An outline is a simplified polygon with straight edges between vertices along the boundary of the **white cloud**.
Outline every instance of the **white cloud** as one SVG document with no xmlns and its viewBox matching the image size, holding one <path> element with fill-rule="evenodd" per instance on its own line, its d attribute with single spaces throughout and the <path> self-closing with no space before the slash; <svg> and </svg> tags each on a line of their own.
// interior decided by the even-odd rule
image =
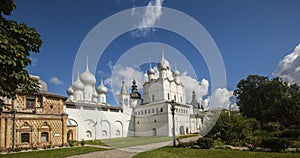
<svg viewBox="0 0 300 158">
<path fill-rule="evenodd" d="M 281 78 L 285 81 L 289 81 L 288 82 L 300 84 L 300 72 L 299 74 L 300 68 L 300 43 L 299 45 L 295 47 L 294 52 L 291 53 L 284 57 L 285 58 L 281 60 L 277 67 L 277 68 L 273 74 L 273 75 Z"/>
<path fill-rule="evenodd" d="M 121 65 L 117 65 L 112 68 L 112 76 L 106 79 L 105 79 L 104 83 L 109 86 L 108 89 L 116 95 L 117 95 L 121 92 L 120 91 L 122 85 L 122 81 L 125 81 L 126 89 L 127 87 L 127 91 L 129 94 L 129 89 L 131 89 L 133 79 L 134 81 L 135 79 L 139 90 L 139 92 L 141 92 L 143 85 L 143 84 L 146 80 L 144 73 L 139 69 L 138 68 L 128 67 L 124 67 Z"/>
<path fill-rule="evenodd" d="M 231 109 L 229 108 L 236 110 L 239 108 L 236 105 L 236 103 L 234 103 L 231 101 L 231 97 L 233 97 L 233 91 L 230 91 L 225 88 L 218 88 L 213 92 L 211 96 L 210 96 L 202 102 L 202 106 L 203 105 L 205 109 L 209 108 L 222 107 L 220 108 Z"/>
<path fill-rule="evenodd" d="M 62 85 L 63 83 L 63 81 L 56 77 L 53 77 L 50 79 L 50 83 L 52 83 L 56 85 Z"/>
<path fill-rule="evenodd" d="M 185 88 L 186 98 L 186 102 L 189 103 L 191 102 L 192 98 L 192 91 L 194 90 L 196 94 L 199 101 L 200 102 L 202 101 L 202 97 L 208 94 L 208 90 L 209 84 L 208 80 L 204 79 L 200 80 L 202 81 L 200 82 L 190 76 L 185 72 L 181 74 L 180 79 L 183 84 Z"/>
<path fill-rule="evenodd" d="M 150 31 L 154 31 L 155 29 L 150 27 L 153 27 L 155 24 L 160 18 L 162 14 L 162 8 L 163 0 L 150 0 L 147 5 L 145 9 L 145 14 L 144 14 L 142 19 L 138 26 L 138 29 L 140 30 L 132 32 L 133 36 L 139 37 L 142 36 L 146 36 Z M 135 7 L 133 7 L 132 10 L 131 15 L 134 16 L 135 14 Z"/>
</svg>

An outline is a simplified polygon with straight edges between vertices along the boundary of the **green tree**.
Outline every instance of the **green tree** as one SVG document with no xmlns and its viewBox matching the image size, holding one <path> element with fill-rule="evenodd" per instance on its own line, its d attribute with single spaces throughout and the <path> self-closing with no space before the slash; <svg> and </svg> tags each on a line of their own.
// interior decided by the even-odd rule
<svg viewBox="0 0 300 158">
<path fill-rule="evenodd" d="M 237 98 L 237 104 L 240 108 L 240 112 L 246 117 L 255 118 L 260 121 L 263 125 L 269 122 L 278 122 L 282 125 L 286 126 L 299 124 L 300 117 L 300 95 L 299 86 L 295 84 L 291 84 L 284 82 L 278 78 L 274 78 L 270 80 L 266 76 L 250 75 L 246 79 L 242 79 L 237 85 L 237 89 L 235 91 Z"/>
<path fill-rule="evenodd" d="M 26 68 L 27 66 L 31 64 L 30 53 L 38 53 L 41 46 L 42 42 L 39 35 L 34 28 L 29 27 L 24 23 L 18 23 L 12 20 L 8 20 L 6 17 L 11 15 L 11 13 L 16 7 L 13 0 L 0 0 L 0 96 L 14 99 L 16 95 L 16 91 L 20 90 L 25 93 L 36 93 L 39 89 L 39 85 L 37 80 L 31 78 Z"/>
<path fill-rule="evenodd" d="M 212 138 L 216 139 L 220 138 L 225 144 L 241 146 L 247 143 L 251 142 L 251 138 L 253 134 L 253 132 L 259 128 L 259 123 L 254 119 L 248 119 L 242 116 L 240 113 L 231 111 L 223 111 L 217 121 L 215 125 L 212 129 L 208 134 L 208 137 L 212 137 Z"/>
</svg>

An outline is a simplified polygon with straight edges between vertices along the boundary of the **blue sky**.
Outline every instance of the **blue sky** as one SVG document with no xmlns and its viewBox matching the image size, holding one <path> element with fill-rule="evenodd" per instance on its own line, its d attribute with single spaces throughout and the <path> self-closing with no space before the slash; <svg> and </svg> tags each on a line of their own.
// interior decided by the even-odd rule
<svg viewBox="0 0 300 158">
<path fill-rule="evenodd" d="M 218 47 L 223 59 L 225 66 L 227 78 L 227 87 L 221 87 L 230 90 L 234 90 L 238 81 L 246 77 L 250 74 L 255 74 L 273 77 L 272 73 L 277 69 L 279 63 L 284 57 L 293 52 L 295 47 L 300 43 L 300 22 L 299 20 L 300 10 L 299 11 L 300 1 L 296 0 L 164 0 L 162 6 L 175 9 L 188 15 L 203 25 L 210 34 Z M 124 10 L 138 7 L 147 6 L 148 1 L 144 0 L 91 0 L 87 1 L 79 0 L 75 1 L 67 0 L 58 1 L 16 0 L 17 9 L 12 14 L 10 18 L 19 22 L 24 22 L 33 27 L 40 33 L 43 43 L 40 54 L 32 55 L 35 64 L 27 68 L 31 74 L 38 75 L 48 83 L 48 90 L 61 95 L 66 96 L 66 89 L 72 84 L 72 78 L 73 64 L 78 50 L 86 35 L 99 23 L 112 15 Z M 123 34 L 114 40 L 105 50 L 96 70 L 97 86 L 100 81 L 99 72 L 101 72 L 104 81 L 111 76 L 109 66 L 115 63 L 121 57 L 124 52 L 137 45 L 153 42 L 161 43 L 174 48 L 183 54 L 190 63 L 197 68 L 195 72 L 200 83 L 203 78 L 210 81 L 210 75 L 206 64 L 203 58 L 191 43 L 179 35 L 163 29 L 156 29 L 147 35 L 142 37 L 133 37 L 131 31 Z M 185 71 L 177 60 L 178 70 Z M 166 48 L 166 57 L 173 58 L 170 53 L 168 57 L 168 48 Z M 156 51 L 160 53 L 159 46 Z M 120 20 L 120 26 L 124 23 Z M 154 62 L 159 61 L 155 57 Z M 169 61 L 173 66 L 173 61 Z M 212 93 L 209 90 L 208 95 Z"/>
</svg>

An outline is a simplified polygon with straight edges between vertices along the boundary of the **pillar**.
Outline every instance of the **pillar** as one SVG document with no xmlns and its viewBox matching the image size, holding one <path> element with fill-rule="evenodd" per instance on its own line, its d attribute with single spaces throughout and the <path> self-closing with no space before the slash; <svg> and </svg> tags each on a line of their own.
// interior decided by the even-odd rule
<svg viewBox="0 0 300 158">
<path fill-rule="evenodd" d="M 62 120 L 62 144 L 63 146 L 67 144 L 67 116 L 68 115 L 64 114 L 61 116 L 63 117 Z"/>
<path fill-rule="evenodd" d="M 2 148 L 0 149 L 5 148 L 5 119 L 4 118 L 0 118 L 0 148 Z"/>
<path fill-rule="evenodd" d="M 12 138 L 12 134 L 11 136 L 12 130 L 11 121 L 12 123 L 12 121 L 8 119 L 6 119 L 5 124 L 5 134 L 6 132 L 5 137 L 5 141 L 6 145 L 5 143 L 5 148 L 11 148 Z"/>
</svg>

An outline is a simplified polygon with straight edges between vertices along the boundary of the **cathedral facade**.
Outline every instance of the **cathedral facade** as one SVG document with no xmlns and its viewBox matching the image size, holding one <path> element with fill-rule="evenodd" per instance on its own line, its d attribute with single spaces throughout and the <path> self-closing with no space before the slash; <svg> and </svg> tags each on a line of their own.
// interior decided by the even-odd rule
<svg viewBox="0 0 300 158">
<path fill-rule="evenodd" d="M 148 81 L 143 84 L 143 94 L 139 94 L 135 79 L 132 82 L 132 86 L 128 93 L 124 80 L 118 97 L 119 105 L 113 106 L 106 102 L 106 95 L 108 91 L 101 80 L 99 87 L 95 87 L 96 81 L 95 76 L 89 72 L 87 59 L 85 72 L 78 74 L 77 80 L 73 82 L 67 91 L 69 97 L 66 103 L 66 112 L 68 116 L 67 126 L 68 130 L 68 139 L 78 140 L 101 139 L 134 136 L 172 136 L 173 127 L 171 106 L 175 103 L 175 134 L 180 135 L 192 133 L 198 133 L 200 129 L 201 119 L 195 116 L 200 109 L 200 106 L 193 91 L 193 99 L 190 103 L 186 103 L 186 96 L 184 86 L 180 80 L 180 73 L 175 66 L 172 71 L 169 62 L 165 59 L 163 50 L 161 60 L 156 64 L 159 71 L 158 78 L 155 77 L 155 73 L 150 63 L 149 71 L 147 71 Z"/>
</svg>

